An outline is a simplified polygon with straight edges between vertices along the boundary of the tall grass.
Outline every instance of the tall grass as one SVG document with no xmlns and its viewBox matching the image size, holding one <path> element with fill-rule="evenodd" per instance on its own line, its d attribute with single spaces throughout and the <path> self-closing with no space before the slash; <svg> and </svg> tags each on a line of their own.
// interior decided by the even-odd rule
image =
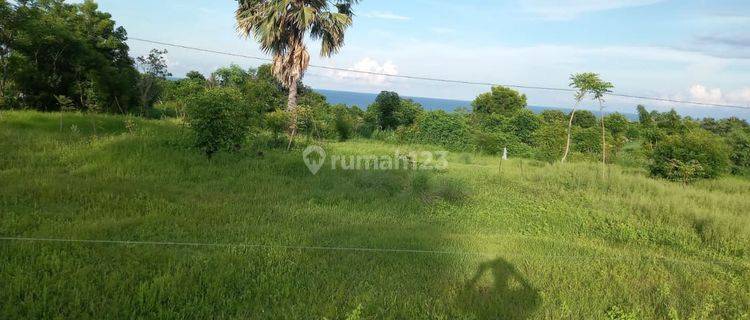
<svg viewBox="0 0 750 320">
<path fill-rule="evenodd" d="M 0 249 L 0 318 L 202 317 L 263 318 L 501 318 L 599 318 L 623 316 L 642 318 L 747 318 L 750 307 L 750 229 L 750 181 L 732 176 L 685 186 L 649 178 L 635 170 L 611 165 L 603 181 L 598 163 L 548 164 L 534 161 L 461 154 L 451 155 L 448 170 L 349 171 L 325 169 L 311 176 L 298 152 L 246 150 L 237 154 L 218 154 L 210 161 L 191 148 L 178 122 L 136 120 L 131 133 L 123 116 L 96 116 L 97 135 L 93 134 L 88 116 L 66 113 L 62 132 L 57 114 L 5 112 L 0 122 L 0 236 L 75 239 L 95 239 L 266 245 L 271 247 L 202 247 L 1 241 Z M 434 149 L 429 146 L 399 146 L 366 140 L 323 144 L 329 154 L 393 154 L 397 151 Z M 295 249 L 284 246 L 426 250 L 434 253 Z"/>
</svg>

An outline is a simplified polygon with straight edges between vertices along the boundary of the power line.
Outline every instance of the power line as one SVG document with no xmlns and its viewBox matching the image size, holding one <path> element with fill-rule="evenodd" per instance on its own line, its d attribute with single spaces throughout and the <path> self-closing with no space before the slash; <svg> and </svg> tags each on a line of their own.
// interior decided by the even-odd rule
<svg viewBox="0 0 750 320">
<path fill-rule="evenodd" d="M 486 82 L 479 82 L 439 78 L 408 75 L 400 75 L 376 72 L 357 70 L 335 67 L 316 65 L 311 65 L 309 67 L 328 70 L 355 73 L 405 79 L 459 84 L 489 86 L 501 86 L 519 89 L 541 90 L 563 92 L 575 92 L 576 90 L 569 88 L 548 87 L 542 86 L 535 86 L 512 84 L 502 84 Z M 750 106 L 745 106 L 711 103 L 665 98 L 650 97 L 637 95 L 625 94 L 612 92 L 607 94 L 610 96 L 634 99 L 687 104 L 703 106 L 718 107 L 741 109 L 746 109 L 750 110 Z M 274 60 L 267 58 L 247 55 L 183 45 L 152 40 L 135 37 L 130 37 L 129 40 L 133 40 L 148 43 L 180 48 L 185 49 L 229 56 L 256 60 L 270 62 Z"/>
</svg>

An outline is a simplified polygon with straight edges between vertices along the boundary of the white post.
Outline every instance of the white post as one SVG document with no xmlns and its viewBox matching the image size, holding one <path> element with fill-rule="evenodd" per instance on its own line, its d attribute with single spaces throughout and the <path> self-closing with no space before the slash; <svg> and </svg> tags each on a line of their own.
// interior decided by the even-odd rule
<svg viewBox="0 0 750 320">
<path fill-rule="evenodd" d="M 504 147 L 502 159 L 504 160 L 508 160 L 508 156 L 507 147 Z"/>
</svg>

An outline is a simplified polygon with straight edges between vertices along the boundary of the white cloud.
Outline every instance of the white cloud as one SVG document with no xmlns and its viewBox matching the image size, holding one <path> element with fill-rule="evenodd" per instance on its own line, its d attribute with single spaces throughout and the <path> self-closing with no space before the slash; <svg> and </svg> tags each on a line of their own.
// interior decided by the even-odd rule
<svg viewBox="0 0 750 320">
<path fill-rule="evenodd" d="M 525 10 L 542 18 L 550 20 L 568 20 L 573 19 L 581 15 L 594 12 L 612 10 L 630 7 L 635 7 L 651 5 L 665 0 L 519 0 L 522 6 Z"/>
<path fill-rule="evenodd" d="M 700 84 L 696 84 L 690 87 L 689 92 L 690 100 L 706 103 L 723 104 L 750 104 L 750 87 L 736 90 L 724 94 L 721 88 L 708 88 L 705 86 Z"/>
<path fill-rule="evenodd" d="M 398 68 L 392 61 L 386 61 L 382 64 L 372 58 L 366 57 L 356 63 L 351 67 L 347 69 L 365 72 L 376 73 L 382 73 L 392 75 L 399 75 Z M 383 85 L 387 84 L 389 77 L 383 75 L 362 73 L 339 71 L 329 72 L 329 75 L 334 77 L 339 80 L 363 82 L 370 85 Z"/>
<path fill-rule="evenodd" d="M 370 18 L 382 19 L 391 20 L 399 20 L 403 21 L 407 20 L 411 20 L 411 18 L 406 16 L 395 14 L 391 12 L 385 11 L 370 11 L 372 12 L 365 13 L 364 16 Z"/>
</svg>

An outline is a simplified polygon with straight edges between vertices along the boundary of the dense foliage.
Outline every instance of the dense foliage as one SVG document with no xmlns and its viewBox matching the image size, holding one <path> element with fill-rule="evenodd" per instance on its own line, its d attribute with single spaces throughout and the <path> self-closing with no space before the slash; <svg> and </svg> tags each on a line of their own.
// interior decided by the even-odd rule
<svg viewBox="0 0 750 320">
<path fill-rule="evenodd" d="M 671 180 L 688 182 L 700 178 L 714 178 L 726 172 L 729 167 L 729 161 L 730 151 L 724 142 L 718 137 L 704 130 L 696 129 L 682 135 L 673 135 L 669 136 L 657 145 L 652 154 L 652 163 L 650 170 L 653 175 Z"/>
<path fill-rule="evenodd" d="M 232 88 L 216 88 L 207 90 L 187 98 L 187 123 L 194 133 L 195 145 L 210 158 L 219 151 L 237 151 L 243 147 L 255 114 L 248 104 L 242 99 L 239 91 Z"/>
<path fill-rule="evenodd" d="M 490 114 L 501 114 L 507 116 L 511 115 L 527 106 L 527 99 L 525 95 L 521 94 L 517 91 L 503 86 L 496 86 L 491 89 L 491 92 L 481 94 L 474 100 L 472 104 L 474 112 Z"/>
<path fill-rule="evenodd" d="M 67 97 L 76 109 L 96 111 L 123 112 L 136 104 L 136 85 L 138 78 L 133 59 L 128 56 L 129 49 L 126 43 L 127 33 L 122 27 L 116 28 L 110 14 L 98 11 L 97 3 L 88 0 L 80 4 L 68 4 L 61 0 L 29 0 L 12 7 L 5 1 L 0 2 L 0 42 L 2 62 L 2 92 L 5 108 L 24 106 L 47 111 L 60 110 L 59 97 Z"/>
</svg>

